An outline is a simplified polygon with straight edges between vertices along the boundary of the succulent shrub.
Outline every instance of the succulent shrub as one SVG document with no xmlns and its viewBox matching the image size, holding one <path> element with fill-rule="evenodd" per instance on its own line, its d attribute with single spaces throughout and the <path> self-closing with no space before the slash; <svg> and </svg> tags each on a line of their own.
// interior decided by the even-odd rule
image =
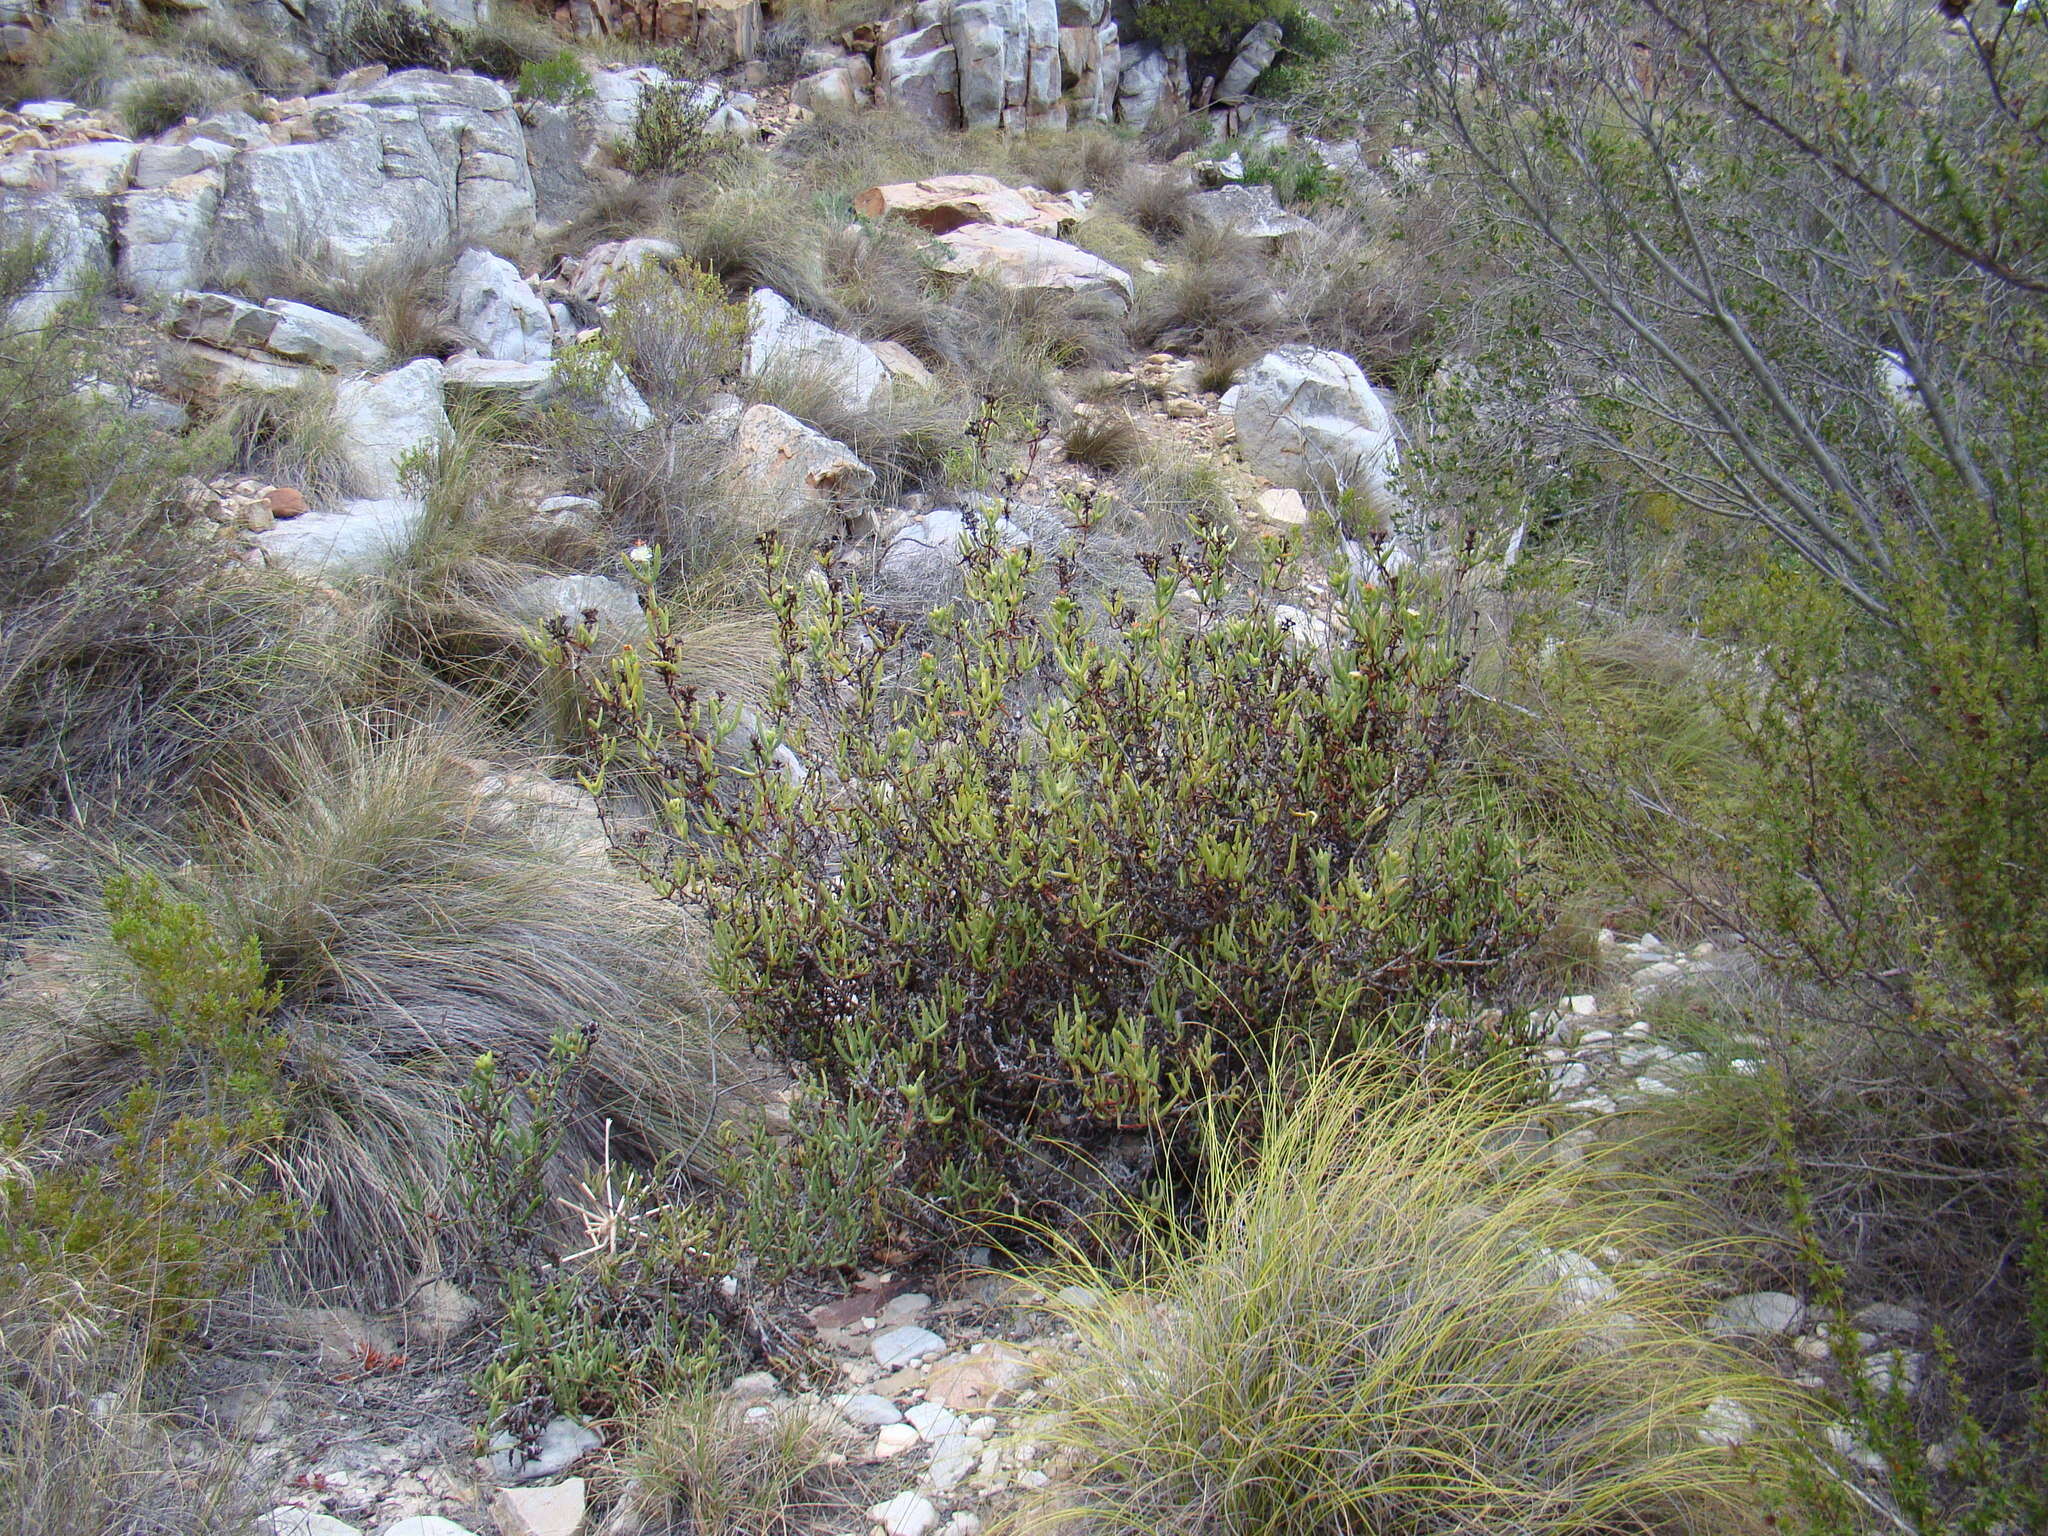
<svg viewBox="0 0 2048 1536">
<path fill-rule="evenodd" d="M 783 661 L 760 719 L 679 681 L 654 555 L 641 562 L 652 641 L 600 667 L 592 634 L 557 625 L 547 649 L 587 699 L 593 785 L 636 780 L 657 808 L 664 834 L 624 838 L 659 892 L 707 913 L 715 933 L 714 973 L 757 1036 L 810 1077 L 826 1100 L 798 1140 L 880 1120 L 892 1132 L 874 1155 L 897 1169 L 896 1216 L 921 1200 L 926 1228 L 1027 1205 L 1059 1187 L 1044 1141 L 1103 1146 L 1131 1132 L 1171 1141 L 1190 1106 L 1256 1085 L 1279 1053 L 1398 1042 L 1416 1062 L 1441 1056 L 1470 995 L 1525 938 L 1534 906 L 1512 850 L 1477 817 L 1450 824 L 1434 814 L 1461 667 L 1444 608 L 1404 583 L 1343 589 L 1326 621 L 1274 606 L 1273 595 L 1294 573 L 1292 551 L 1275 545 L 1246 600 L 1230 594 L 1230 539 L 1219 530 L 1146 564 L 1151 590 L 1092 597 L 1079 588 L 1079 551 L 1007 547 L 994 516 L 964 546 L 964 596 L 914 624 L 885 614 L 838 572 L 770 558 Z"/>
</svg>

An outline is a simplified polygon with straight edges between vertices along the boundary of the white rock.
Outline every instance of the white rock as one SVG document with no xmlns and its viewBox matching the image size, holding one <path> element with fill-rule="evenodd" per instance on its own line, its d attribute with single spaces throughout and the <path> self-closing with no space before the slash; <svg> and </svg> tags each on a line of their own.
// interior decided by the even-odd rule
<svg viewBox="0 0 2048 1536">
<path fill-rule="evenodd" d="M 545 1425 L 537 1444 L 530 1453 L 521 1450 L 514 1436 L 502 1431 L 492 1436 L 490 1454 L 477 1460 L 478 1468 L 487 1476 L 500 1483 L 533 1483 L 565 1470 L 583 1456 L 605 1444 L 598 1430 L 562 1415 Z"/>
<path fill-rule="evenodd" d="M 324 1513 L 290 1506 L 281 1506 L 260 1517 L 255 1524 L 256 1536 L 361 1536 L 361 1532 L 355 1527 Z"/>
<path fill-rule="evenodd" d="M 1190 200 L 1190 214 L 1195 222 L 1212 230 L 1247 240 L 1280 241 L 1311 233 L 1316 227 L 1308 220 L 1284 209 L 1270 184 L 1247 185 L 1232 184 L 1195 194 Z"/>
<path fill-rule="evenodd" d="M 956 275 L 979 275 L 1002 286 L 1016 290 L 1066 292 L 1105 297 L 1120 309 L 1129 307 L 1135 292 L 1130 274 L 1080 247 L 1026 230 L 985 224 L 969 224 L 937 237 L 936 245 L 945 251 L 936 264 L 937 270 Z"/>
<path fill-rule="evenodd" d="M 914 1426 L 903 1422 L 882 1426 L 878 1432 L 873 1447 L 873 1454 L 879 1459 L 889 1459 L 904 1453 L 922 1443 L 921 1438 Z"/>
<path fill-rule="evenodd" d="M 454 264 L 449 278 L 456 330 L 466 338 L 480 357 L 516 362 L 546 362 L 553 354 L 553 322 L 545 304 L 512 263 L 484 249 L 470 248 Z"/>
<path fill-rule="evenodd" d="M 780 295 L 768 289 L 756 289 L 750 297 L 744 371 L 749 377 L 789 376 L 820 379 L 830 386 L 847 410 L 861 410 L 891 389 L 893 375 L 868 346 L 801 314 Z"/>
<path fill-rule="evenodd" d="M 1718 1336 L 1775 1337 L 1797 1333 L 1805 1318 L 1805 1305 L 1796 1297 L 1784 1292 L 1762 1291 L 1732 1297 L 1718 1305 L 1709 1324 L 1709 1331 Z"/>
<path fill-rule="evenodd" d="M 940 1336 L 924 1328 L 913 1325 L 906 1325 L 875 1334 L 869 1346 L 875 1360 L 885 1368 L 894 1368 L 920 1356 L 936 1354 L 944 1348 L 944 1341 Z"/>
<path fill-rule="evenodd" d="M 492 1512 L 499 1525 L 501 1536 L 580 1536 L 586 1525 L 586 1488 L 583 1478 L 570 1478 L 558 1484 L 543 1488 L 502 1488 L 493 1500 Z"/>
<path fill-rule="evenodd" d="M 291 361 L 340 370 L 365 370 L 380 367 L 388 356 L 385 345 L 356 322 L 301 303 L 272 298 L 263 307 L 278 317 L 265 344 L 266 350 Z"/>
<path fill-rule="evenodd" d="M 361 571 L 379 568 L 401 556 L 416 536 L 426 510 L 422 502 L 408 498 L 346 500 L 338 508 L 313 510 L 254 536 L 256 544 L 276 564 L 311 575 Z"/>
<path fill-rule="evenodd" d="M 901 1417 L 915 1428 L 923 1439 L 929 1443 L 935 1443 L 945 1436 L 963 1434 L 966 1428 L 965 1421 L 953 1411 L 938 1403 L 922 1402 L 905 1409 Z"/>
<path fill-rule="evenodd" d="M 1560 1307 L 1568 1314 L 1577 1314 L 1611 1303 L 1619 1297 L 1618 1288 L 1610 1277 L 1592 1260 L 1573 1250 L 1543 1249 L 1538 1256 L 1537 1273 L 1544 1282 L 1555 1286 Z"/>
<path fill-rule="evenodd" d="M 847 1398 L 840 1410 L 848 1421 L 857 1426 L 867 1428 L 879 1428 L 900 1423 L 905 1419 L 902 1412 L 891 1399 L 872 1393 L 858 1393 Z"/>
<path fill-rule="evenodd" d="M 1279 55 L 1284 30 L 1281 21 L 1268 17 L 1253 25 L 1241 41 L 1236 54 L 1213 94 L 1212 100 L 1217 104 L 1233 106 L 1245 101 L 1258 79 Z"/>
<path fill-rule="evenodd" d="M 1743 1444 L 1754 1434 L 1757 1426 L 1754 1415 L 1740 1402 L 1724 1396 L 1715 1398 L 1701 1413 L 1697 1436 L 1703 1442 L 1710 1445 L 1733 1447 Z"/>
<path fill-rule="evenodd" d="M 430 1515 L 420 1515 L 400 1519 L 383 1530 L 379 1536 L 474 1536 L 467 1528 L 443 1517 Z"/>
<path fill-rule="evenodd" d="M 740 413 L 729 447 L 726 474 L 734 496 L 748 506 L 755 522 L 765 526 L 791 523 L 803 514 L 845 505 L 865 495 L 876 484 L 876 475 L 848 445 L 816 431 L 775 406 L 760 402 Z"/>
<path fill-rule="evenodd" d="M 1884 1458 L 1847 1427 L 1839 1423 L 1826 1426 L 1824 1433 L 1829 1445 L 1840 1455 L 1862 1470 L 1869 1472 L 1883 1472 L 1887 1465 Z"/>
<path fill-rule="evenodd" d="M 887 1536 L 925 1536 L 938 1521 L 938 1512 L 930 1500 L 912 1491 L 905 1491 L 888 1500 L 873 1506 L 868 1510 L 868 1517 L 881 1527 Z"/>
<path fill-rule="evenodd" d="M 336 389 L 335 417 L 341 440 L 340 454 L 366 496 L 395 498 L 403 491 L 401 465 L 422 450 L 432 451 L 453 439 L 443 403 L 443 366 L 438 360 L 422 358 L 382 375 L 345 380 Z"/>
<path fill-rule="evenodd" d="M 1247 464 L 1263 477 L 1307 493 L 1330 497 L 1349 489 L 1360 496 L 1374 515 L 1397 521 L 1400 510 L 1392 484 L 1400 461 L 1392 417 L 1356 364 L 1342 353 L 1296 345 L 1272 352 L 1248 369 L 1239 384 L 1234 413 L 1239 445 Z"/>
</svg>

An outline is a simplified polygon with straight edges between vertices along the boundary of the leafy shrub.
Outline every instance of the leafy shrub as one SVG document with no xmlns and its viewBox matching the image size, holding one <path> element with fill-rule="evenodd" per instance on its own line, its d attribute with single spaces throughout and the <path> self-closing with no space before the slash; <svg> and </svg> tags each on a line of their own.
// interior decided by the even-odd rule
<svg viewBox="0 0 2048 1536">
<path fill-rule="evenodd" d="M 573 51 L 564 49 L 546 59 L 525 61 L 518 68 L 516 92 L 518 98 L 562 105 L 590 97 L 594 88 L 590 74 Z"/>
<path fill-rule="evenodd" d="M 1054 591 L 1034 591 L 1043 555 L 1010 548 L 986 527 L 965 552 L 965 597 L 930 616 L 927 646 L 829 574 L 822 590 L 784 571 L 774 593 L 786 662 L 750 770 L 730 773 L 691 739 L 723 741 L 735 730 L 731 706 L 665 682 L 662 606 L 652 607 L 655 641 L 600 676 L 562 632 L 554 656 L 587 690 L 597 775 L 651 774 L 676 844 L 649 849 L 657 889 L 712 916 L 719 978 L 753 1030 L 840 1103 L 873 1105 L 893 1132 L 902 1188 L 949 1216 L 971 1216 L 1032 1197 L 1049 1173 L 1033 1142 L 1171 1129 L 1190 1103 L 1257 1083 L 1274 1052 L 1439 1038 L 1432 1025 L 1521 943 L 1533 899 L 1516 881 L 1513 852 L 1482 826 L 1443 826 L 1431 814 L 1460 666 L 1437 608 L 1402 587 L 1345 594 L 1329 658 L 1256 599 L 1249 612 L 1224 608 L 1228 545 L 1220 533 L 1153 565 L 1155 587 L 1131 601 L 1111 595 L 1103 628 L 1091 628 L 1068 553 L 1052 560 Z M 768 754 L 787 746 L 807 770 L 797 777 Z M 1284 549 L 1265 572 L 1276 583 L 1288 570 Z"/>
<path fill-rule="evenodd" d="M 283 40 L 214 16 L 198 16 L 181 23 L 173 34 L 180 52 L 232 73 L 267 93 L 279 96 L 308 83 L 311 70 L 305 58 Z"/>
<path fill-rule="evenodd" d="M 452 1149 L 452 1222 L 445 1228 L 457 1272 L 486 1288 L 503 1312 L 496 1347 L 477 1381 L 489 1424 L 527 1438 L 561 1412 L 584 1418 L 622 1417 L 703 1384 L 732 1354 L 722 1322 L 735 1308 L 716 1283 L 731 1267 L 708 1221 L 690 1207 L 664 1195 L 660 1180 L 612 1163 L 609 1151 L 566 1200 L 549 1193 L 549 1174 L 571 1132 L 578 1081 L 591 1042 L 587 1032 L 558 1031 L 542 1066 L 520 1074 L 505 1074 L 491 1054 L 477 1058 L 460 1098 L 461 1124 Z M 558 1217 L 564 1206 L 578 1219 L 567 1228 Z"/>
<path fill-rule="evenodd" d="M 700 398 L 738 374 L 747 324 L 745 304 L 730 302 L 716 276 L 693 267 L 670 269 L 650 263 L 618 280 L 606 333 L 618 342 L 621 364 L 649 402 L 663 408 L 678 408 Z"/>
<path fill-rule="evenodd" d="M 189 118 L 205 116 L 221 98 L 216 83 L 192 72 L 170 71 L 132 82 L 119 94 L 118 109 L 130 133 L 139 139 L 152 139 Z"/>
<path fill-rule="evenodd" d="M 133 1036 L 139 1079 L 109 1105 L 96 1125 L 75 1127 L 91 1152 L 47 1162 L 52 1142 L 42 1116 L 20 1108 L 0 1128 L 0 1167 L 23 1171 L 0 1182 L 0 1282 L 17 1295 L 65 1279 L 54 1291 L 79 1307 L 108 1306 L 138 1328 L 147 1347 L 160 1347 L 188 1329 L 207 1304 L 249 1272 L 302 1213 L 276 1195 L 250 1189 L 261 1159 L 273 1153 L 286 1121 L 285 1043 L 269 1024 L 280 994 L 268 980 L 254 937 L 228 944 L 196 903 L 174 900 L 154 878 L 123 875 L 108 880 L 105 902 L 110 936 L 134 970 L 138 1023 Z"/>
<path fill-rule="evenodd" d="M 539 1070 L 559 1029 L 596 1026 L 560 1154 L 547 1169 L 549 1196 L 573 1196 L 579 1167 L 598 1156 L 608 1119 L 618 1155 L 646 1160 L 699 1139 L 710 1107 L 696 1086 L 709 1079 L 683 936 L 654 903 L 631 901 L 609 873 L 576 854 L 595 828 L 566 817 L 545 784 L 479 781 L 479 742 L 414 728 L 385 736 L 362 723 L 311 734 L 240 776 L 190 836 L 200 853 L 175 879 L 237 943 L 253 936 L 281 993 L 273 1020 L 296 1091 L 267 1164 L 294 1207 L 322 1212 L 293 1251 L 310 1276 L 397 1287 L 436 1239 L 461 1091 L 474 1058 L 489 1051 L 508 1074 Z M 43 938 L 88 983 L 51 994 L 0 1043 L 0 1105 L 41 1105 L 57 1128 L 91 1123 L 132 1084 L 157 1026 L 123 988 L 134 967 L 90 913 Z M 164 1085 L 165 1103 L 176 1106 L 204 1087 L 196 1073 Z"/>
<path fill-rule="evenodd" d="M 1291 0 L 1137 0 L 1138 35 L 1167 45 L 1184 47 L 1195 54 L 1209 54 L 1234 49 L 1245 33 L 1261 20 L 1287 17 L 1294 8 Z"/>
<path fill-rule="evenodd" d="M 1703 1308 L 1662 1220 L 1637 1189 L 1605 1182 L 1597 1162 L 1565 1164 L 1506 1149 L 1471 1103 L 1413 1092 L 1388 1100 L 1370 1068 L 1328 1072 L 1270 1096 L 1246 1156 L 1224 1134 L 1186 1225 L 1156 1224 L 1133 1256 L 1105 1265 L 1082 1262 L 1031 1277 L 1079 1344 L 1053 1378 L 1047 1434 L 1075 1464 L 1071 1484 L 1030 1500 L 1005 1531 L 1263 1532 L 1299 1536 L 1366 1531 L 1413 1536 L 1488 1531 L 1540 1536 L 1626 1531 L 1651 1536 L 1762 1530 L 1787 1449 L 1787 1390 L 1697 1333 Z M 1750 1445 L 1737 1451 L 1708 1438 L 1746 1423 Z"/>
<path fill-rule="evenodd" d="M 707 165 L 730 156 L 737 148 L 735 139 L 711 126 L 721 104 L 716 90 L 685 80 L 669 80 L 643 89 L 629 135 L 622 152 L 628 170 L 641 174 L 669 174 L 703 170 Z"/>
<path fill-rule="evenodd" d="M 1252 153 L 1244 158 L 1244 183 L 1271 185 L 1280 202 L 1291 208 L 1308 207 L 1341 199 L 1346 189 L 1342 176 L 1330 168 L 1313 152 L 1289 145 Z"/>
</svg>

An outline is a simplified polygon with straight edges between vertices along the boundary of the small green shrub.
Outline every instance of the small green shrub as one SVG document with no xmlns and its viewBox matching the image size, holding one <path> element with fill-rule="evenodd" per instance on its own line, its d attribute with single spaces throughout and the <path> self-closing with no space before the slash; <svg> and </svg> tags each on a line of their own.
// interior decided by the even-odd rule
<svg viewBox="0 0 2048 1536">
<path fill-rule="evenodd" d="M 772 1284 L 799 1270 L 852 1267 L 861 1260 L 866 1242 L 884 1225 L 890 1177 L 901 1148 L 901 1136 L 875 1107 L 854 1100 L 840 1107 L 814 1093 L 798 1093 L 791 1102 L 791 1136 L 781 1137 L 765 1122 L 756 1122 L 745 1133 L 731 1132 L 719 1170 L 720 1181 L 731 1197 L 736 1233 L 759 1265 L 761 1278 Z"/>
<path fill-rule="evenodd" d="M 522 99 L 564 105 L 590 97 L 594 88 L 590 74 L 574 51 L 564 49 L 547 59 L 525 61 L 518 68 L 516 95 Z"/>
<path fill-rule="evenodd" d="M 619 361 L 650 403 L 665 409 L 683 408 L 738 375 L 747 323 L 746 305 L 728 300 L 722 283 L 712 274 L 693 267 L 672 269 L 649 263 L 617 280 L 607 334 L 619 343 Z"/>
<path fill-rule="evenodd" d="M 544 17 L 525 7 L 499 6 L 478 25 L 454 29 L 452 43 L 455 65 L 504 82 L 521 81 L 527 68 L 575 56 L 562 49 L 560 34 Z"/>
<path fill-rule="evenodd" d="M 112 938 L 132 964 L 142 1016 L 134 1033 L 139 1079 L 110 1106 L 81 1155 L 51 1157 L 46 1120 L 23 1109 L 0 1126 L 0 1167 L 22 1172 L 0 1180 L 0 1285 L 18 1295 L 62 1276 L 73 1307 L 109 1306 L 137 1326 L 148 1349 L 161 1348 L 189 1328 L 208 1304 L 252 1270 L 302 1214 L 279 1195 L 258 1191 L 257 1169 L 282 1135 L 285 1119 L 284 1041 L 269 1023 L 281 995 L 268 978 L 254 937 L 227 943 L 198 904 L 173 899 L 153 877 L 122 875 L 108 881 L 105 898 Z M 165 1089 L 194 1077 L 203 1086 L 196 1096 Z"/>
<path fill-rule="evenodd" d="M 719 978 L 754 1031 L 827 1091 L 817 1135 L 851 1135 L 853 1102 L 874 1108 L 902 1137 L 900 1189 L 949 1220 L 999 1210 L 1059 1186 L 1041 1144 L 1146 1130 L 1167 1137 L 1190 1104 L 1257 1084 L 1273 1054 L 1399 1040 L 1426 1061 L 1472 990 L 1524 942 L 1535 899 L 1518 881 L 1514 852 L 1482 824 L 1447 826 L 1433 813 L 1461 665 L 1436 600 L 1403 584 L 1347 592 L 1335 611 L 1329 657 L 1269 608 L 1291 556 L 1277 547 L 1246 611 L 1227 604 L 1229 540 L 1218 532 L 1151 565 L 1152 590 L 1109 600 L 1099 629 L 1074 586 L 1078 551 L 1005 550 L 988 527 L 964 551 L 965 596 L 914 631 L 868 605 L 857 587 L 778 569 L 773 589 L 785 660 L 745 771 L 729 771 L 700 743 L 734 737 L 732 706 L 667 681 L 663 606 L 652 598 L 653 643 L 598 669 L 564 630 L 552 653 L 586 693 L 597 784 L 614 774 L 651 775 L 675 846 L 649 849 L 656 889 L 712 917 Z M 785 771 L 784 746 L 806 770 Z"/>
<path fill-rule="evenodd" d="M 471 1284 L 482 1286 L 503 1312 L 496 1347 L 476 1382 L 488 1425 L 526 1438 L 560 1413 L 586 1418 L 622 1417 L 702 1384 L 733 1357 L 722 1322 L 733 1309 L 716 1283 L 731 1267 L 710 1219 L 663 1193 L 663 1181 L 612 1161 L 610 1142 L 571 1196 L 551 1195 L 549 1174 L 569 1142 L 589 1035 L 562 1030 L 539 1069 L 509 1074 L 488 1054 L 477 1059 L 460 1097 L 460 1129 L 451 1151 L 453 1219 L 443 1227 L 442 1253 Z"/>
<path fill-rule="evenodd" d="M 139 139 L 152 139 L 189 118 L 202 117 L 216 105 L 220 95 L 216 83 L 192 72 L 169 71 L 130 83 L 120 94 L 117 108 L 130 133 Z"/>
<path fill-rule="evenodd" d="M 734 137 L 714 129 L 711 122 L 720 105 L 716 91 L 685 79 L 666 81 L 643 89 L 623 155 L 628 169 L 639 174 L 673 174 L 700 171 L 733 155 L 738 146 Z"/>
<path fill-rule="evenodd" d="M 1609 1180 L 1597 1160 L 1561 1164 L 1495 1134 L 1473 1099 L 1413 1092 L 1389 1100 L 1370 1067 L 1325 1072 L 1267 1096 L 1244 1156 L 1225 1127 L 1185 1225 L 1158 1221 L 1128 1257 L 1103 1264 L 1083 1260 L 1028 1277 L 1078 1343 L 1051 1378 L 1045 1435 L 1074 1473 L 1000 1525 L 1003 1536 L 1025 1532 L 1418 1536 L 1513 1532 L 1518 1536 L 1733 1536 L 1764 1531 L 1798 1422 L 1787 1387 L 1699 1332 L 1705 1307 L 1661 1213 L 1642 1187 Z"/>
<path fill-rule="evenodd" d="M 1289 145 L 1252 153 L 1244 158 L 1244 183 L 1271 185 L 1279 202 L 1291 208 L 1311 207 L 1340 200 L 1347 191 L 1343 178 L 1311 151 Z"/>
</svg>

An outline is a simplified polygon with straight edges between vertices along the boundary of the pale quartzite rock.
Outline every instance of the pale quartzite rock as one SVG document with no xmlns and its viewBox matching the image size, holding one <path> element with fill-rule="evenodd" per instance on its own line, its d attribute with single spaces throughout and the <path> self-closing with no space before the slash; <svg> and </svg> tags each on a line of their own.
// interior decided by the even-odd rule
<svg viewBox="0 0 2048 1536">
<path fill-rule="evenodd" d="M 1050 290 L 1103 295 L 1128 308 L 1134 291 L 1130 275 L 1099 257 L 1076 246 L 1025 230 L 989 225 L 965 225 L 938 238 L 945 251 L 937 269 L 954 274 L 980 274 L 1005 287 L 1030 290 Z"/>
</svg>

